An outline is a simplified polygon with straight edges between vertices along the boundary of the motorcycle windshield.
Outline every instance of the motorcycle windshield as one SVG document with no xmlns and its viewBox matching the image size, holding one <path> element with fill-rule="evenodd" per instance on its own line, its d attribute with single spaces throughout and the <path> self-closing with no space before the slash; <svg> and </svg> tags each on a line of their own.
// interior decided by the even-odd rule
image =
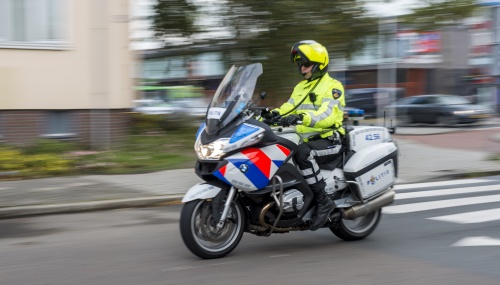
<svg viewBox="0 0 500 285">
<path fill-rule="evenodd" d="M 206 132 L 211 135 L 216 133 L 225 127 L 241 114 L 248 109 L 253 96 L 257 79 L 262 73 L 262 65 L 258 63 L 248 65 L 239 67 L 233 65 L 220 84 L 214 95 L 208 108 L 206 119 Z"/>
</svg>

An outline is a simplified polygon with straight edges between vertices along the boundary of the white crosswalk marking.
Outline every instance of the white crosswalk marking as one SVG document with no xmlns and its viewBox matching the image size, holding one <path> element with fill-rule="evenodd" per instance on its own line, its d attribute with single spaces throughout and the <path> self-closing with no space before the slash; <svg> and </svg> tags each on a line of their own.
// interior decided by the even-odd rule
<svg viewBox="0 0 500 285">
<path fill-rule="evenodd" d="M 484 186 L 480 186 L 460 188 L 447 189 L 435 190 L 424 191 L 404 193 L 396 193 L 396 199 L 398 200 L 416 198 L 428 197 L 439 196 L 459 194 L 473 193 L 493 191 L 500 191 L 500 185 L 488 185 Z"/>
<path fill-rule="evenodd" d="M 491 180 L 481 179 L 463 179 L 459 180 L 447 181 L 421 183 L 407 184 L 395 185 L 394 190 L 398 191 L 399 190 L 413 189 L 420 188 L 430 187 L 449 186 L 460 185 L 478 183 L 487 182 L 491 182 Z"/>
<path fill-rule="evenodd" d="M 480 223 L 493 221 L 500 220 L 500 208 L 495 209 L 484 210 L 480 211 L 468 212 L 458 214 L 441 216 L 429 218 L 427 219 L 463 224 Z"/>
<path fill-rule="evenodd" d="M 499 246 L 500 244 L 500 239 L 497 239 L 485 236 L 480 236 L 478 237 L 470 237 L 464 238 L 451 245 L 453 247 L 474 246 Z"/>
<path fill-rule="evenodd" d="M 443 200 L 415 203 L 390 206 L 383 208 L 383 213 L 388 214 L 395 214 L 416 212 L 423 211 L 445 208 L 461 206 L 496 202 L 500 202 L 500 195 L 491 195 L 487 196 L 484 196 Z"/>
<path fill-rule="evenodd" d="M 450 214 L 439 216 L 423 217 L 424 219 L 457 224 L 476 224 L 490 222 L 500 221 L 500 209 L 497 205 L 491 206 L 491 203 L 500 203 L 500 183 L 496 180 L 473 179 L 461 180 L 426 183 L 397 185 L 393 188 L 396 189 L 395 204 L 382 209 L 383 214 L 401 214 L 453 208 L 449 210 Z M 471 236 L 467 237 L 464 233 L 464 237 L 449 246 L 454 247 L 495 246 L 500 246 L 500 239 L 486 236 Z M 482 210 L 464 212 L 462 206 L 480 205 L 485 204 Z M 425 198 L 432 201 L 423 202 L 413 201 L 410 199 L 420 199 Z M 494 194 L 499 195 L 485 195 L 485 193 Z M 461 195 L 461 198 L 456 198 L 457 195 Z M 483 183 L 483 185 L 477 185 L 477 183 Z M 456 196 L 452 199 L 447 198 Z M 434 190 L 437 187 L 442 188 Z"/>
</svg>

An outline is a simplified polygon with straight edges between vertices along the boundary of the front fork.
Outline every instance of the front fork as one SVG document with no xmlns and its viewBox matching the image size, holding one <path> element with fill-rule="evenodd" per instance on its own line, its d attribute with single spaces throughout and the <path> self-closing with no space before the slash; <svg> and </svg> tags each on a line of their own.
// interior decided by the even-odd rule
<svg viewBox="0 0 500 285">
<path fill-rule="evenodd" d="M 237 191 L 235 187 L 232 186 L 229 190 L 224 206 L 224 208 L 221 215 L 219 220 L 216 226 L 216 231 L 219 232 L 224 227 L 226 219 L 228 215 L 233 198 L 234 199 L 236 192 Z"/>
</svg>

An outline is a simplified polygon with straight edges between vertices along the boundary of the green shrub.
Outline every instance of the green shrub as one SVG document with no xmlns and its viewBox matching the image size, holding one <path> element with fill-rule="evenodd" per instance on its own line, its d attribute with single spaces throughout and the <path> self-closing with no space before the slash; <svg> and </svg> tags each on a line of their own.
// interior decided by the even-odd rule
<svg viewBox="0 0 500 285">
<path fill-rule="evenodd" d="M 76 143 L 72 142 L 56 140 L 48 139 L 42 139 L 35 141 L 35 143 L 25 148 L 24 149 L 24 153 L 32 155 L 33 154 L 59 154 L 80 149 Z"/>
<path fill-rule="evenodd" d="M 192 123 L 188 117 L 184 116 L 178 116 L 156 115 L 135 113 L 132 116 L 131 123 L 132 121 L 131 130 L 132 134 L 141 134 L 157 132 L 165 132 L 179 130 L 184 129 L 189 127 Z"/>
<path fill-rule="evenodd" d="M 23 161 L 25 169 L 25 172 L 30 172 L 28 173 L 44 176 L 46 175 L 63 174 L 70 172 L 72 168 L 70 160 L 63 159 L 57 155 L 51 154 L 37 154 L 35 155 L 29 155 L 25 156 Z"/>
<path fill-rule="evenodd" d="M 23 154 L 18 150 L 10 148 L 9 148 L 4 147 L 0 148 L 0 171 L 18 171 L 22 170 L 24 166 L 23 161 Z"/>
<path fill-rule="evenodd" d="M 73 169 L 72 162 L 69 160 L 61 158 L 61 156 L 57 154 L 27 154 L 14 148 L 1 147 L 0 150 L 0 172 L 14 172 L 6 178 L 27 177 L 33 178 L 36 177 L 43 177 L 70 173 Z"/>
<path fill-rule="evenodd" d="M 179 123 L 171 125 L 172 130 L 166 131 L 158 127 L 150 128 L 158 131 L 152 134 L 129 135 L 126 140 L 110 149 L 103 151 L 72 151 L 80 149 L 74 143 L 47 139 L 37 141 L 34 145 L 27 147 L 19 147 L 8 145 L 0 145 L 0 180 L 7 179 L 36 178 L 72 174 L 119 174 L 142 173 L 170 169 L 193 167 L 196 160 L 196 155 L 193 149 L 197 127 L 190 121 L 187 128 Z M 171 126 L 164 125 L 165 130 Z M 167 124 L 166 119 L 162 123 Z"/>
<path fill-rule="evenodd" d="M 163 119 L 163 115 L 150 115 L 137 113 L 133 113 L 131 120 L 131 130 L 133 134 L 139 134 L 151 132 L 156 132 L 161 130 L 161 122 Z"/>
</svg>

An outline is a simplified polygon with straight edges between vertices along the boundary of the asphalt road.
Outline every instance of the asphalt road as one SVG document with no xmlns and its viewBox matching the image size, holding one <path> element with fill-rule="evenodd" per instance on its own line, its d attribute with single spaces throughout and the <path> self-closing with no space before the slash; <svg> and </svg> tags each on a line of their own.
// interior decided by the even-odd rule
<svg viewBox="0 0 500 285">
<path fill-rule="evenodd" d="M 438 182 L 397 189 L 397 202 L 384 209 L 384 215 L 378 229 L 367 239 L 357 242 L 345 242 L 338 239 L 327 229 L 310 232 L 298 232 L 262 237 L 245 234 L 239 246 L 227 257 L 215 260 L 201 260 L 190 253 L 181 241 L 178 229 L 180 205 L 143 209 L 133 209 L 0 220 L 0 283 L 12 285 L 47 284 L 53 285 L 126 284 L 294 284 L 473 284 L 498 284 L 500 279 L 500 192 L 499 177 L 489 177 L 474 180 Z"/>
</svg>

